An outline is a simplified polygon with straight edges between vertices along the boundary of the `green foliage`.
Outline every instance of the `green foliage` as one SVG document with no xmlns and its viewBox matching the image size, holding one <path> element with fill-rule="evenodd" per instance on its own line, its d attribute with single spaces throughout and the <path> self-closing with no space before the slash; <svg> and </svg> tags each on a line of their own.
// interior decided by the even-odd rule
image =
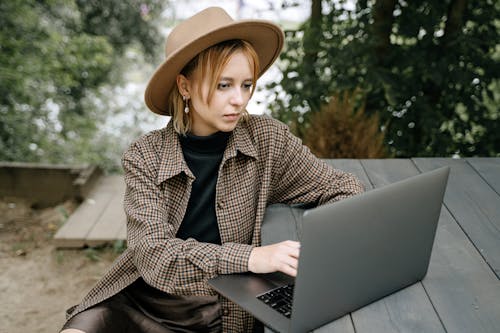
<svg viewBox="0 0 500 333">
<path fill-rule="evenodd" d="M 116 161 L 111 162 L 105 153 L 114 152 L 111 137 L 103 134 L 100 127 L 109 114 L 103 87 L 119 83 L 123 73 L 124 55 L 128 48 L 138 45 L 143 49 L 147 57 L 152 58 L 155 43 L 161 42 L 153 20 L 161 10 L 163 1 L 155 0 L 90 1 L 72 0 L 13 0 L 0 2 L 0 110 L 0 160 L 15 161 L 68 163 L 80 162 L 104 164 L 107 169 L 116 167 Z"/>
<path fill-rule="evenodd" d="M 125 240 L 116 240 L 113 244 L 113 251 L 114 253 L 119 254 L 123 253 L 127 248 L 127 244 Z"/>
<path fill-rule="evenodd" d="M 304 137 L 311 115 L 319 111 L 328 98 L 336 93 L 361 89 L 366 98 L 366 113 L 379 112 L 390 154 L 398 157 L 419 156 L 448 156 L 456 154 L 463 156 L 500 156 L 499 99 L 500 48 L 498 42 L 500 26 L 500 3 L 490 0 L 467 1 L 463 0 L 436 1 L 357 0 L 355 9 L 347 9 L 346 1 L 324 1 L 319 33 L 311 34 L 310 30 L 319 23 L 307 22 L 297 30 L 286 32 L 288 46 L 281 58 L 283 78 L 278 86 L 270 86 L 274 91 L 274 102 L 270 106 L 272 115 L 289 124 L 298 135 Z M 311 64 L 311 53 L 316 55 Z"/>
<path fill-rule="evenodd" d="M 86 257 L 92 262 L 98 262 L 105 258 L 109 256 L 109 255 L 114 256 L 122 254 L 127 248 L 127 244 L 125 240 L 117 240 L 110 244 L 105 244 L 98 246 L 94 246 L 85 248 L 84 252 Z"/>
<path fill-rule="evenodd" d="M 97 262 L 101 260 L 102 258 L 100 254 L 102 248 L 91 247 L 84 249 L 84 252 L 87 258 L 92 262 Z"/>
<path fill-rule="evenodd" d="M 157 30 L 150 24 L 155 16 L 162 10 L 166 1 L 160 0 L 151 0 L 147 1 L 139 0 L 108 0 L 104 1 L 96 0 L 75 0 L 77 6 L 80 13 L 82 23 L 81 30 L 96 36 L 105 36 L 113 47 L 120 53 L 124 52 L 131 43 L 138 43 L 149 60 L 154 60 L 156 47 L 159 41 L 162 41 Z"/>
</svg>

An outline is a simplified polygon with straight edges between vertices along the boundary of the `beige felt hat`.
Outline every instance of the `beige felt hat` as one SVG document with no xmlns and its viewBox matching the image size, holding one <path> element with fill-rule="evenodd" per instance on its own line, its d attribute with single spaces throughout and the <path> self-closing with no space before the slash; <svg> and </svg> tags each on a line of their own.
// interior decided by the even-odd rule
<svg viewBox="0 0 500 333">
<path fill-rule="evenodd" d="M 197 54 L 210 47 L 221 42 L 234 39 L 240 39 L 249 42 L 255 49 L 260 61 L 260 76 L 269 68 L 279 55 L 283 46 L 284 36 L 283 32 L 279 26 L 271 22 L 262 20 L 233 20 L 222 8 L 210 7 L 198 13 L 182 22 L 175 27 L 167 38 L 165 51 L 166 59 L 156 70 L 149 82 L 145 92 L 145 102 L 149 109 L 158 114 L 171 116 L 168 106 L 168 97 L 176 81 L 176 77 L 180 72 Z"/>
</svg>

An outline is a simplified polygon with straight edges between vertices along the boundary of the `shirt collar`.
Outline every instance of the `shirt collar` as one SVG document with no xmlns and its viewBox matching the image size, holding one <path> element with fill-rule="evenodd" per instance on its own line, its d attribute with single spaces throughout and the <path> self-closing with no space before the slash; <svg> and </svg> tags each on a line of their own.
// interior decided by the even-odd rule
<svg viewBox="0 0 500 333">
<path fill-rule="evenodd" d="M 163 132 L 161 150 L 160 154 L 161 158 L 156 182 L 157 186 L 166 180 L 175 176 L 183 172 L 190 178 L 195 178 L 185 162 L 179 138 L 173 127 L 173 122 L 170 120 Z M 247 124 L 240 122 L 233 131 L 232 135 L 229 139 L 222 163 L 229 159 L 237 156 L 238 152 L 257 160 L 257 150 L 252 141 Z"/>
<path fill-rule="evenodd" d="M 223 160 L 224 161 L 237 156 L 238 151 L 239 152 L 247 156 L 252 158 L 257 159 L 257 150 L 252 142 L 247 123 L 243 122 L 239 122 L 235 128 L 229 140 Z"/>
<path fill-rule="evenodd" d="M 161 158 L 156 182 L 157 185 L 161 184 L 162 182 L 183 172 L 190 177 L 194 179 L 194 176 L 189 169 L 184 159 L 182 150 L 179 138 L 173 127 L 173 122 L 170 120 L 165 129 L 163 130 L 164 134 L 162 137 L 163 142 L 162 142 L 160 154 Z"/>
</svg>

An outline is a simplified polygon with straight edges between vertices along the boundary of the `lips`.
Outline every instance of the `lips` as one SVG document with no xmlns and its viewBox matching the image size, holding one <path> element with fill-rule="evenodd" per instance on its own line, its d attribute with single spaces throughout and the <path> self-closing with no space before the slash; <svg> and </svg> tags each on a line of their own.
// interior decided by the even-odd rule
<svg viewBox="0 0 500 333">
<path fill-rule="evenodd" d="M 224 118 L 225 119 L 230 121 L 234 121 L 239 119 L 240 115 L 239 113 L 234 113 L 230 114 L 227 114 L 223 116 Z"/>
</svg>

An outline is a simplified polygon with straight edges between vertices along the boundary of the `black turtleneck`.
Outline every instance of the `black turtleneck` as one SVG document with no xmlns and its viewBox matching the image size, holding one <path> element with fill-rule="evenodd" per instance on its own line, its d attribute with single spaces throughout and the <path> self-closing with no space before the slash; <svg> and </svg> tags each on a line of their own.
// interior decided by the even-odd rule
<svg viewBox="0 0 500 333">
<path fill-rule="evenodd" d="M 189 168 L 196 178 L 192 185 L 192 189 L 186 213 L 176 236 L 182 239 L 193 238 L 201 242 L 205 242 L 221 244 L 221 240 L 216 217 L 215 208 L 216 185 L 217 181 L 219 168 L 231 132 L 218 132 L 209 136 L 201 137 L 190 134 L 184 136 L 180 135 L 179 137 L 185 160 Z"/>
</svg>

